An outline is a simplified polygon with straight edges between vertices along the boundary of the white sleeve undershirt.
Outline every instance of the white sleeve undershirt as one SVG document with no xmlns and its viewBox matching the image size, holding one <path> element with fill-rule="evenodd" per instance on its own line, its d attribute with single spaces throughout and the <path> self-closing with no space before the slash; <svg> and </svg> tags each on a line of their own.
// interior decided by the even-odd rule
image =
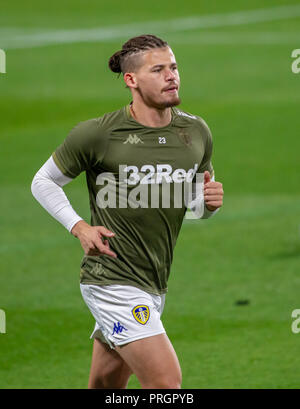
<svg viewBox="0 0 300 409">
<path fill-rule="evenodd" d="M 189 207 L 191 210 L 193 214 L 195 219 L 207 219 L 213 216 L 218 212 L 220 208 L 217 209 L 213 211 L 210 211 L 206 206 L 204 200 L 204 199 L 203 187 L 202 184 L 198 185 L 202 187 L 203 188 L 199 189 L 200 192 L 196 198 L 191 202 Z M 211 179 L 211 181 L 215 181 L 215 179 L 214 174 Z"/>
<path fill-rule="evenodd" d="M 70 232 L 74 226 L 78 221 L 83 220 L 75 211 L 71 205 L 62 187 L 63 186 L 71 182 L 73 179 L 64 175 L 57 166 L 51 156 L 38 171 L 34 177 L 31 186 L 32 193 L 35 198 L 46 210 L 53 217 L 59 222 Z"/>
</svg>

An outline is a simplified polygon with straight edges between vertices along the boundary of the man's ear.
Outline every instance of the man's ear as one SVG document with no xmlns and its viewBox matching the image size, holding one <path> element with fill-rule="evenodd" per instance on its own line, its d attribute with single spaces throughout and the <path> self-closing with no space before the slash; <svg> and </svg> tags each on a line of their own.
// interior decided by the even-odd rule
<svg viewBox="0 0 300 409">
<path fill-rule="evenodd" d="M 131 73 L 133 72 L 129 73 L 125 73 L 123 77 L 126 84 L 129 88 L 137 88 L 137 79 L 135 73 Z"/>
</svg>

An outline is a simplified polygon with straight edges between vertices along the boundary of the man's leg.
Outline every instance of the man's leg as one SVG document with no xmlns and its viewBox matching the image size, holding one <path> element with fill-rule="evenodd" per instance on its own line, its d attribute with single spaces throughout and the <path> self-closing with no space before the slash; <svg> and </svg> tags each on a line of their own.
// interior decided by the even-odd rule
<svg viewBox="0 0 300 409">
<path fill-rule="evenodd" d="M 141 388 L 172 389 L 180 389 L 182 377 L 179 362 L 175 351 L 167 335 L 165 333 L 133 341 L 123 346 L 116 347 L 116 350 L 123 359 L 136 375 L 141 384 Z"/>
<path fill-rule="evenodd" d="M 101 389 L 107 389 L 111 388 L 122 389 L 126 388 L 131 374 L 132 372 L 128 365 L 124 362 L 123 358 L 115 351 L 110 348 L 107 344 L 103 343 L 98 339 L 94 339 L 93 351 L 90 375 L 88 387 L 90 389 L 98 388 Z"/>
</svg>

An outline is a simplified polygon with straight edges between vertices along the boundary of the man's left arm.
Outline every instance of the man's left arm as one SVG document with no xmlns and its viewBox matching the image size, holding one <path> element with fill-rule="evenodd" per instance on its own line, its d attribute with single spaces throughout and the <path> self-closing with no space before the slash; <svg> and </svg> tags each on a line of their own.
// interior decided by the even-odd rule
<svg viewBox="0 0 300 409">
<path fill-rule="evenodd" d="M 223 204 L 223 197 L 224 193 L 222 183 L 215 181 L 214 171 L 211 160 L 212 156 L 213 148 L 212 134 L 208 126 L 205 121 L 201 117 L 202 132 L 204 132 L 206 139 L 205 152 L 201 163 L 198 170 L 198 173 L 203 174 L 203 196 L 198 199 L 204 201 L 204 210 L 202 216 L 199 218 L 206 219 L 214 215 L 218 212 L 220 208 Z"/>
<path fill-rule="evenodd" d="M 204 212 L 202 218 L 206 218 L 210 217 L 216 213 L 220 208 L 223 204 L 223 197 L 224 193 L 222 183 L 214 180 L 214 176 L 212 179 L 209 171 L 204 171 L 204 201 L 205 205 Z"/>
</svg>

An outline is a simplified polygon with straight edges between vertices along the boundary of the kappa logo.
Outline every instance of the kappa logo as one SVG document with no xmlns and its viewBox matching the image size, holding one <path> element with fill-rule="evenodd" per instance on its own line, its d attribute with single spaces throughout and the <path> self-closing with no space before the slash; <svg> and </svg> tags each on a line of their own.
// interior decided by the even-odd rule
<svg viewBox="0 0 300 409">
<path fill-rule="evenodd" d="M 121 322 L 116 323 L 118 324 L 114 323 L 114 326 L 112 335 L 121 333 L 124 330 L 128 331 L 127 330 L 124 326 L 119 323 Z"/>
<path fill-rule="evenodd" d="M 136 321 L 143 325 L 144 325 L 148 322 L 150 315 L 150 311 L 148 306 L 144 305 L 136 305 L 132 310 L 133 317 L 137 320 Z"/>
<path fill-rule="evenodd" d="M 122 143 L 124 144 L 128 143 L 132 144 L 145 143 L 135 134 L 129 134 L 129 135 L 126 141 Z"/>
</svg>

